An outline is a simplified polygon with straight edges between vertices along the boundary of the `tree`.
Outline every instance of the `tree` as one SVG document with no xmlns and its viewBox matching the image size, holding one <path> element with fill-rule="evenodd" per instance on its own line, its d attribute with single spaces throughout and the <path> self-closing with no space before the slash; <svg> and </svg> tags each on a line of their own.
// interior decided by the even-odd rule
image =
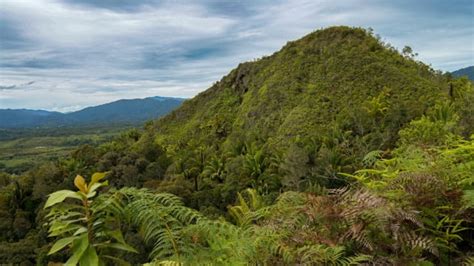
<svg viewBox="0 0 474 266">
<path fill-rule="evenodd" d="M 413 58 L 419 55 L 417 54 L 419 53 L 413 53 L 413 51 L 411 47 L 409 46 L 404 46 L 404 48 L 402 50 L 402 54 L 406 57 Z"/>
<path fill-rule="evenodd" d="M 207 149 L 202 146 L 197 147 L 199 148 L 194 149 L 194 150 L 191 157 L 189 161 L 190 165 L 190 171 L 194 181 L 194 189 L 195 191 L 199 191 L 199 181 L 201 178 L 206 165 L 206 161 L 207 159 L 208 153 Z"/>
<path fill-rule="evenodd" d="M 225 159 L 219 158 L 221 157 L 213 156 L 209 161 L 205 167 L 203 172 L 203 176 L 210 178 L 211 180 L 215 180 L 220 183 L 224 181 L 226 173 L 225 166 Z"/>
<path fill-rule="evenodd" d="M 264 152 L 262 148 L 257 148 L 256 144 L 252 143 L 251 145 L 247 145 L 247 150 L 245 155 L 243 155 L 244 159 L 244 170 L 247 175 L 251 178 L 252 186 L 259 190 L 263 189 L 265 185 L 265 171 L 269 165 L 269 161 Z"/>
<path fill-rule="evenodd" d="M 402 54 L 405 56 L 411 56 L 411 55 L 413 52 L 412 48 L 409 46 L 404 46 L 404 48 L 402 50 Z"/>
</svg>

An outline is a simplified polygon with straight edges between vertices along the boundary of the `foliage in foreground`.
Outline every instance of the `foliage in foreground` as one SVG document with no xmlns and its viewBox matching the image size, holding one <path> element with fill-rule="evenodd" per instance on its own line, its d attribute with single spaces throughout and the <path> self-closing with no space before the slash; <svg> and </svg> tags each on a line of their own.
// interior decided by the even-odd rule
<svg viewBox="0 0 474 266">
<path fill-rule="evenodd" d="M 99 218 L 105 214 L 116 223 L 124 223 L 119 229 L 134 227 L 149 249 L 148 255 L 152 264 L 160 265 L 168 263 L 185 264 L 198 264 L 239 265 L 251 263 L 262 264 L 299 264 L 354 265 L 364 263 L 406 265 L 425 265 L 450 263 L 452 257 L 459 257 L 458 263 L 468 262 L 470 258 L 460 252 L 458 245 L 473 245 L 470 238 L 474 206 L 472 173 L 474 158 L 474 138 L 468 141 L 460 139 L 451 141 L 443 147 L 423 147 L 403 146 L 393 152 L 393 158 L 375 160 L 371 169 L 358 171 L 353 177 L 357 180 L 349 187 L 338 189 L 328 189 L 318 186 L 313 186 L 304 192 L 289 191 L 281 194 L 273 204 L 265 204 L 264 198 L 254 189 L 248 189 L 239 194 L 236 204 L 228 208 L 233 223 L 222 219 L 212 219 L 184 205 L 175 195 L 164 193 L 155 193 L 146 189 L 124 188 L 103 193 L 93 201 L 91 207 Z M 48 202 L 56 202 L 58 194 L 64 191 L 51 194 Z M 72 243 L 71 247 L 72 259 L 76 251 Z M 51 228 L 58 221 L 57 217 L 52 220 Z M 57 213 L 55 206 L 50 213 Z M 127 251 L 135 251 L 130 247 Z M 58 241 L 64 243 L 64 238 Z"/>
</svg>

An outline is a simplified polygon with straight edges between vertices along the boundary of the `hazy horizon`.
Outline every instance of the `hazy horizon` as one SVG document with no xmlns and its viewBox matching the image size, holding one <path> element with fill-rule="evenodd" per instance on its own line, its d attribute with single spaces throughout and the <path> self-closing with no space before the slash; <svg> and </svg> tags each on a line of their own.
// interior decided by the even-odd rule
<svg viewBox="0 0 474 266">
<path fill-rule="evenodd" d="M 99 105 L 104 105 L 124 100 L 143 100 L 148 98 L 161 97 L 163 96 L 156 95 L 158 96 L 153 96 L 137 98 L 138 97 L 132 98 L 124 98 L 113 100 L 112 101 L 99 104 L 81 107 L 80 109 L 69 111 L 58 111 L 42 109 L 19 108 L 0 108 L 0 110 L 19 110 L 38 111 L 57 112 L 65 114 L 70 113 L 71 113 L 83 110 L 87 108 L 101 106 Z M 162 97 L 165 98 L 175 99 L 186 100 L 190 98 L 180 97 Z"/>
</svg>

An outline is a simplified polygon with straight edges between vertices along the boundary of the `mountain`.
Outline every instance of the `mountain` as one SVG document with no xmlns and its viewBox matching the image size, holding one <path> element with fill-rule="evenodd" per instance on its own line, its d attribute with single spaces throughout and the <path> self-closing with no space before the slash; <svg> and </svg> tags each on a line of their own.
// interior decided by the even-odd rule
<svg viewBox="0 0 474 266">
<path fill-rule="evenodd" d="M 460 77 L 465 76 L 472 81 L 474 81 L 474 66 L 468 66 L 470 67 L 463 68 L 452 72 L 452 74 L 456 77 Z"/>
<path fill-rule="evenodd" d="M 13 109 L 0 109 L 0 128 L 15 128 L 38 127 L 51 127 L 76 125 L 107 124 L 138 123 L 148 120 L 158 118 L 168 113 L 179 106 L 185 100 L 180 98 L 162 97 L 157 96 L 141 99 L 132 99 L 120 100 L 98 106 L 90 107 L 77 111 L 69 113 L 52 112 L 41 110 Z"/>
<path fill-rule="evenodd" d="M 220 148 L 243 143 L 256 142 L 267 147 L 287 147 L 296 142 L 312 141 L 320 144 L 326 142 L 346 142 L 348 156 L 358 158 L 369 151 L 393 146 L 398 138 L 398 131 L 410 121 L 423 115 L 438 102 L 448 101 L 448 77 L 438 74 L 428 66 L 400 53 L 388 44 L 384 43 L 364 29 L 340 26 L 316 31 L 296 41 L 288 42 L 279 52 L 252 62 L 243 63 L 207 90 L 186 102 L 182 106 L 156 122 L 157 135 L 165 143 L 180 143 L 186 139 L 205 144 L 222 144 Z M 353 154 L 354 145 L 361 145 L 364 141 L 363 147 Z M 460 119 L 467 121 L 469 116 Z"/>
<path fill-rule="evenodd" d="M 0 109 L 0 128 L 8 128 L 31 127 L 35 127 L 43 125 L 58 124 L 61 122 L 65 122 L 65 114 L 57 112 L 53 112 L 41 110 L 15 109 Z"/>
<path fill-rule="evenodd" d="M 97 106 L 86 108 L 76 112 L 66 114 L 67 118 L 75 123 L 85 123 L 89 124 L 94 123 L 105 123 L 109 122 L 116 123 L 129 123 L 140 122 L 161 117 L 177 107 L 183 102 L 183 99 L 178 98 L 156 97 L 151 97 L 149 98 L 139 99 L 121 100 Z"/>
</svg>

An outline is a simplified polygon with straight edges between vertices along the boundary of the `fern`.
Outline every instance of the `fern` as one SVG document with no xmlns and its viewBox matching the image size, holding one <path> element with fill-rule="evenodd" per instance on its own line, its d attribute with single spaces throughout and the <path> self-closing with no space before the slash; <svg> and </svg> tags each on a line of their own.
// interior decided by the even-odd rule
<svg viewBox="0 0 474 266">
<path fill-rule="evenodd" d="M 199 221 L 203 217 L 200 213 L 192 209 L 185 207 L 180 199 L 172 194 L 166 193 L 155 194 L 144 189 L 124 188 L 115 193 L 122 195 L 127 200 L 124 210 L 124 215 L 129 219 L 129 223 L 138 226 L 139 232 L 142 236 L 145 242 L 153 247 L 149 257 L 152 259 L 164 259 L 172 257 L 180 258 L 181 253 L 180 247 L 184 245 L 183 240 L 181 236 L 183 228 L 189 224 Z"/>
</svg>

